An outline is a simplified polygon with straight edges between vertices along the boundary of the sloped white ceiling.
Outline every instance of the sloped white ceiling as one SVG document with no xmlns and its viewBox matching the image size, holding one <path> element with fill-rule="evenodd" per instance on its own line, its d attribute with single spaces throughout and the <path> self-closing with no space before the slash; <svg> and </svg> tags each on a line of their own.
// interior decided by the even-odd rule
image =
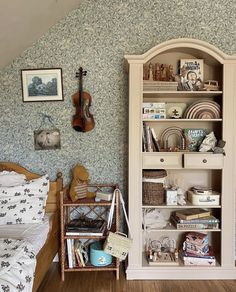
<svg viewBox="0 0 236 292">
<path fill-rule="evenodd" d="M 13 0 L 0 0 L 0 70 L 12 61 L 16 57 L 27 48 L 31 46 L 35 41 L 48 31 L 48 29 L 58 21 L 63 18 L 71 11 L 77 8 L 82 0 Z"/>
</svg>

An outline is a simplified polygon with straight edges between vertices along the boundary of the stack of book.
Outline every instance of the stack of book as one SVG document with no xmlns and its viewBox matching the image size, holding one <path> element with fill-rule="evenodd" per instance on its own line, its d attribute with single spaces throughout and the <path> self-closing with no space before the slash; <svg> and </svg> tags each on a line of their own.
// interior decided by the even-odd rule
<svg viewBox="0 0 236 292">
<path fill-rule="evenodd" d="M 204 255 L 197 255 L 184 251 L 183 250 L 182 256 L 182 260 L 183 258 L 184 265 L 191 266 L 214 266 L 216 265 L 216 261 L 215 256 L 212 249 L 210 248 L 208 253 L 207 253 Z"/>
<path fill-rule="evenodd" d="M 95 219 L 83 218 L 77 218 L 79 219 L 74 219 L 69 222 L 65 227 L 66 233 L 66 235 L 77 236 L 103 236 L 104 233 L 106 229 L 106 221 L 104 220 Z"/>
<path fill-rule="evenodd" d="M 178 83 L 179 82 L 171 81 L 173 82 L 167 81 L 158 81 L 144 80 L 143 83 L 143 90 L 146 91 L 177 91 Z"/>
<path fill-rule="evenodd" d="M 203 233 L 193 232 L 191 232 L 186 235 L 186 239 L 183 244 L 183 250 L 180 254 L 184 263 L 184 265 L 199 266 L 214 266 L 216 265 L 216 261 L 214 253 L 211 247 L 209 246 L 208 241 L 208 235 Z"/>
<path fill-rule="evenodd" d="M 203 209 L 195 208 L 193 209 L 188 209 L 180 210 L 175 212 L 171 215 L 170 219 L 172 223 L 177 229 L 186 230 L 197 229 L 218 229 L 220 221 L 214 216 L 209 213 L 211 212 Z"/>
</svg>

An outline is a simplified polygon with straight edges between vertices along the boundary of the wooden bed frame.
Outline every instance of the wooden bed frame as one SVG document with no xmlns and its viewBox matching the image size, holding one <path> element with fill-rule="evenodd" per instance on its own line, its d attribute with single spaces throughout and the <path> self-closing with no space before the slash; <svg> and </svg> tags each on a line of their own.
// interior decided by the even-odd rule
<svg viewBox="0 0 236 292">
<path fill-rule="evenodd" d="M 37 262 L 35 271 L 35 275 L 33 287 L 33 292 L 36 292 L 40 285 L 52 262 L 59 249 L 60 228 L 59 219 L 59 204 L 60 192 L 63 187 L 62 173 L 58 172 L 56 181 L 50 181 L 50 187 L 46 207 L 46 213 L 51 214 L 50 219 L 50 228 L 46 242 L 37 255 Z M 9 171 L 14 171 L 18 173 L 24 174 L 28 180 L 38 178 L 42 176 L 35 173 L 29 171 L 23 167 L 15 163 L 9 162 L 0 162 L 0 171 L 6 170 Z"/>
</svg>

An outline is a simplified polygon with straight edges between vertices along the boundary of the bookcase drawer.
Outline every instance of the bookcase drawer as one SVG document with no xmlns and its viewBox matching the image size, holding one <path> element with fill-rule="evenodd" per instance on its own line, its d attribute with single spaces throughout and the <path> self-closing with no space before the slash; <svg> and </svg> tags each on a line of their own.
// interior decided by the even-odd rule
<svg viewBox="0 0 236 292">
<path fill-rule="evenodd" d="M 149 169 L 162 168 L 171 169 L 182 168 L 182 153 L 176 153 L 178 152 L 172 153 L 153 152 L 149 153 L 151 152 L 147 153 L 143 153 L 143 169 Z"/>
<path fill-rule="evenodd" d="M 191 169 L 222 169 L 223 167 L 223 155 L 221 154 L 217 154 L 205 153 L 207 154 L 201 153 L 192 153 L 194 154 L 186 153 L 188 154 L 184 154 L 184 168 Z"/>
</svg>

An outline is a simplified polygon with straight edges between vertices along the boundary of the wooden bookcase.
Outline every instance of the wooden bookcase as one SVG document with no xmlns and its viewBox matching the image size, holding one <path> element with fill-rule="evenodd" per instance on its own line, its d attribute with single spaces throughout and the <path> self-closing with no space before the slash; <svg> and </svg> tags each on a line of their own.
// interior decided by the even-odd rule
<svg viewBox="0 0 236 292">
<path fill-rule="evenodd" d="M 94 241 L 100 241 L 104 242 L 106 238 L 107 232 L 105 231 L 103 236 L 81 236 L 77 235 L 75 236 L 69 235 L 71 236 L 66 235 L 65 228 L 66 223 L 70 221 L 72 212 L 76 212 L 75 209 L 80 213 L 80 208 L 83 208 L 82 213 L 86 216 L 96 219 L 102 219 L 107 220 L 108 215 L 111 205 L 111 201 L 102 201 L 96 202 L 94 198 L 90 198 L 80 199 L 75 202 L 72 202 L 68 195 L 69 191 L 69 187 L 65 187 L 60 194 L 60 216 L 61 238 L 60 258 L 61 266 L 61 278 L 64 282 L 65 274 L 67 272 L 75 272 L 108 271 L 112 271 L 116 273 L 116 279 L 119 280 L 119 271 L 120 263 L 119 259 L 113 257 L 111 265 L 97 267 L 88 262 L 85 267 L 80 267 L 77 263 L 73 268 L 69 268 L 67 250 L 66 239 L 81 239 L 85 240 L 88 245 Z M 111 229 L 112 233 L 113 232 L 119 231 L 120 213 L 119 197 L 116 193 L 116 198 L 114 214 L 113 223 Z M 114 191 L 117 185 L 102 184 L 100 185 L 91 185 L 88 187 L 94 191 L 99 190 L 110 190 Z"/>
<path fill-rule="evenodd" d="M 133 238 L 133 244 L 129 254 L 127 272 L 127 279 L 236 279 L 235 256 L 235 142 L 234 137 L 235 132 L 236 96 L 236 56 L 228 56 L 215 47 L 203 41 L 192 39 L 175 39 L 160 44 L 141 55 L 125 55 L 129 68 L 129 217 Z M 176 240 L 178 249 L 181 247 L 185 233 L 192 230 L 178 230 L 174 228 L 162 229 L 161 228 L 149 231 L 148 235 L 142 227 L 143 211 L 149 208 L 162 209 L 170 213 L 179 209 L 196 207 L 207 208 L 220 219 L 220 228 L 216 230 L 195 230 L 193 231 L 206 232 L 217 256 L 217 265 L 213 267 L 184 266 L 181 262 L 175 266 L 166 264 L 157 266 L 149 265 L 145 255 L 145 243 L 147 236 L 151 239 L 157 239 L 164 235 Z M 149 169 L 166 169 L 168 174 L 183 182 L 185 191 L 195 185 L 207 185 L 221 193 L 220 204 L 216 206 L 207 205 L 201 206 L 195 206 L 189 203 L 185 206 L 168 206 L 164 204 L 160 206 L 147 206 L 142 204 L 142 171 Z M 156 130 L 158 135 L 165 129 L 172 126 L 177 126 L 181 128 L 206 128 L 216 133 L 218 138 L 226 141 L 225 151 L 227 155 L 195 152 L 142 152 L 142 133 L 144 121 Z M 144 90 L 143 81 L 143 66 L 150 63 L 171 64 L 175 65 L 175 74 L 179 74 L 177 64 L 180 59 L 204 59 L 204 80 L 218 80 L 221 88 L 217 91 L 174 91 Z M 143 120 L 142 109 L 143 102 L 184 102 L 188 104 L 204 100 L 217 101 L 221 107 L 221 117 L 217 119 L 175 119 Z"/>
</svg>

